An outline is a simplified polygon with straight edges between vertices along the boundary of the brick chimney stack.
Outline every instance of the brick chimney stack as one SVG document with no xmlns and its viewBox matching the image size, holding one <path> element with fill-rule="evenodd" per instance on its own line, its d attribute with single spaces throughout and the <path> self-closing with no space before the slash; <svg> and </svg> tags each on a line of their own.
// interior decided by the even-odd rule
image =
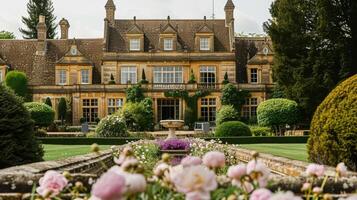
<svg viewBox="0 0 357 200">
<path fill-rule="evenodd" d="M 46 40 L 47 36 L 47 27 L 45 21 L 45 16 L 40 15 L 39 18 L 39 22 L 37 26 L 37 39 L 41 41 L 42 41 Z"/>
<path fill-rule="evenodd" d="M 68 39 L 69 37 L 69 31 L 70 25 L 68 21 L 69 20 L 67 20 L 64 18 L 62 18 L 62 19 L 59 23 L 61 31 L 61 39 Z"/>
</svg>

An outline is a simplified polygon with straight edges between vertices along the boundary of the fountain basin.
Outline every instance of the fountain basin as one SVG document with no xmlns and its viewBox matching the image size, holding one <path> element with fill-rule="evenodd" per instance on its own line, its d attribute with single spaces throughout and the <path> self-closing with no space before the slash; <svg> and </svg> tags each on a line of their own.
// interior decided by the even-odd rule
<svg viewBox="0 0 357 200">
<path fill-rule="evenodd" d="M 169 129 L 169 133 L 167 139 L 177 138 L 176 134 L 175 133 L 176 130 L 183 127 L 184 125 L 184 121 L 182 120 L 161 120 L 160 123 L 162 126 Z"/>
</svg>

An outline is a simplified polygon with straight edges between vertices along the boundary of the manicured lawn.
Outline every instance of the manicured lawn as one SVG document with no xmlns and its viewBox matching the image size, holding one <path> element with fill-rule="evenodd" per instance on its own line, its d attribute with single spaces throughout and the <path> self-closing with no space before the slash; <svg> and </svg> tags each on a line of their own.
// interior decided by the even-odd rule
<svg viewBox="0 0 357 200">
<path fill-rule="evenodd" d="M 248 149 L 257 151 L 263 153 L 268 153 L 274 155 L 302 161 L 307 161 L 307 157 L 308 157 L 307 153 L 306 144 L 247 144 L 243 145 L 239 145 L 242 147 Z"/>
<path fill-rule="evenodd" d="M 90 147 L 92 146 L 88 145 L 51 145 L 45 144 L 44 147 L 45 154 L 44 156 L 44 160 L 48 161 L 51 160 L 56 160 L 65 158 L 73 156 L 86 154 L 91 153 Z M 108 149 L 112 146 L 110 145 L 100 145 L 100 149 L 103 150 Z"/>
</svg>

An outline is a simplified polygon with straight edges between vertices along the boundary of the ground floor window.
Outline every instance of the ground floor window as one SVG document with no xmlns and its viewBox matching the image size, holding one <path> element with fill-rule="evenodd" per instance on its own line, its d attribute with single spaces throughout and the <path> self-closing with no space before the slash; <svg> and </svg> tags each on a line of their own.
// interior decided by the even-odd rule
<svg viewBox="0 0 357 200">
<path fill-rule="evenodd" d="M 255 118 L 257 114 L 258 99 L 256 98 L 247 98 L 244 105 L 243 105 L 242 109 L 242 113 L 243 117 L 247 119 L 251 118 Z"/>
<path fill-rule="evenodd" d="M 179 119 L 180 103 L 181 102 L 177 99 L 159 99 L 157 100 L 158 112 L 158 120 L 166 120 Z"/>
<path fill-rule="evenodd" d="M 89 123 L 95 122 L 98 117 L 98 99 L 83 99 L 82 102 L 82 107 L 83 117 L 86 121 L 87 122 L 91 122 Z"/>
<path fill-rule="evenodd" d="M 123 103 L 123 99 L 119 98 L 109 98 L 108 101 L 108 115 L 110 115 L 114 113 L 120 109 L 121 107 L 122 109 Z"/>
<path fill-rule="evenodd" d="M 214 122 L 216 119 L 216 98 L 202 98 L 201 101 L 201 117 L 204 121 L 209 122 Z"/>
</svg>

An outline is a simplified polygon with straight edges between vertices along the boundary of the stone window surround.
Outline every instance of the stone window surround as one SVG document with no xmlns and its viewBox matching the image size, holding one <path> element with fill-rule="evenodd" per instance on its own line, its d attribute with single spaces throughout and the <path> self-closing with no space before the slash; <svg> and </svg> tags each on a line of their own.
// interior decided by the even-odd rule
<svg viewBox="0 0 357 200">
<path fill-rule="evenodd" d="M 216 117 L 217 109 L 217 98 L 215 97 L 202 97 L 204 98 L 200 98 L 200 118 L 207 118 L 207 121 L 206 119 L 204 120 L 209 122 L 211 121 L 215 121 Z M 202 113 L 204 112 L 203 109 L 203 108 L 207 108 L 207 112 L 206 110 L 207 116 L 203 116 Z M 214 116 L 212 116 L 212 112 L 214 112 Z"/>
<path fill-rule="evenodd" d="M 247 118 L 256 117 L 256 110 L 260 102 L 260 99 L 257 97 L 253 97 L 255 96 L 247 98 L 246 97 L 245 103 L 242 107 L 241 115 L 244 117 L 249 117 Z M 255 110 L 255 115 L 251 114 L 253 113 L 253 110 Z"/>
<path fill-rule="evenodd" d="M 124 98 L 108 97 L 107 100 L 107 115 L 113 114 L 113 112 L 111 112 L 111 110 L 115 112 L 119 109 L 123 107 L 124 103 Z M 117 104 L 118 103 L 120 104 Z"/>
<path fill-rule="evenodd" d="M 199 70 L 199 79 L 200 83 L 217 83 L 217 66 L 215 65 L 200 65 Z M 204 73 L 208 74 L 210 71 L 208 70 L 202 71 L 202 68 L 206 68 L 207 69 L 211 67 L 215 68 L 214 69 L 215 78 L 215 82 L 203 82 L 202 79 L 203 77 L 201 76 L 203 72 Z"/>
<path fill-rule="evenodd" d="M 120 79 L 119 77 L 120 83 L 121 84 L 128 84 L 128 80 L 125 81 L 127 82 L 122 82 L 124 81 L 123 77 L 124 79 L 124 73 L 135 73 L 135 77 L 133 82 L 129 83 L 132 84 L 136 84 L 138 81 L 138 67 L 135 65 L 124 65 L 120 66 L 120 71 L 117 73 L 120 74 Z M 131 68 L 135 68 L 135 70 L 133 71 L 125 71 L 122 69 L 128 69 Z M 128 77 L 129 79 L 129 76 Z"/>
<path fill-rule="evenodd" d="M 160 34 L 159 44 L 157 45 L 159 45 L 159 49 L 161 49 L 161 50 L 166 52 L 175 51 L 177 50 L 177 34 L 173 33 L 167 33 L 163 34 L 164 33 Z M 172 40 L 172 49 L 165 49 L 165 40 Z"/>
<path fill-rule="evenodd" d="M 144 34 L 128 34 L 126 35 L 127 39 L 127 47 L 129 52 L 143 52 L 144 50 Z M 131 41 L 133 40 L 139 40 L 139 46 L 138 50 L 137 48 L 135 49 L 131 49 Z"/>
<path fill-rule="evenodd" d="M 214 34 L 212 33 L 196 33 L 195 38 L 195 43 L 196 51 L 199 52 L 214 52 Z M 201 49 L 201 39 L 203 39 L 204 38 L 208 38 L 208 48 L 206 49 Z"/>
<path fill-rule="evenodd" d="M 67 65 L 65 66 L 61 65 L 57 65 L 55 68 L 55 81 L 56 85 L 70 85 L 72 84 L 70 78 L 71 80 L 70 74 L 71 74 L 70 72 L 76 71 L 77 73 L 77 83 L 75 84 L 92 84 L 92 82 L 93 74 L 92 76 L 93 70 L 93 66 L 87 65 Z M 63 70 L 66 71 L 66 83 L 62 84 L 59 81 L 59 72 Z M 82 70 L 88 70 L 89 72 L 88 81 L 90 82 L 86 83 L 82 83 Z"/>
<path fill-rule="evenodd" d="M 251 84 L 261 84 L 263 79 L 262 75 L 264 70 L 268 70 L 270 72 L 269 79 L 269 84 L 272 84 L 272 69 L 271 65 L 247 65 L 247 71 L 248 83 Z M 251 69 L 257 69 L 257 82 L 251 82 Z M 264 84 L 266 84 L 265 82 Z"/>
</svg>

